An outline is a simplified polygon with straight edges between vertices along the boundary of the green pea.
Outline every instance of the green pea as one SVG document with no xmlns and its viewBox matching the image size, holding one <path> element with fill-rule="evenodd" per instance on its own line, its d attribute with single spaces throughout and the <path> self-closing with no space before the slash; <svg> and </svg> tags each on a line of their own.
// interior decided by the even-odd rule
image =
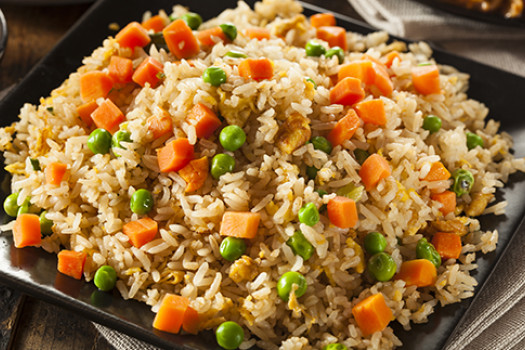
<svg viewBox="0 0 525 350">
<path fill-rule="evenodd" d="M 223 83 L 226 82 L 227 78 L 225 71 L 219 67 L 215 67 L 211 66 L 213 67 L 208 67 L 204 72 L 202 76 L 203 81 L 212 85 L 213 86 L 219 86 Z"/>
<path fill-rule="evenodd" d="M 96 287 L 103 291 L 108 291 L 112 290 L 115 286 L 117 279 L 117 274 L 114 268 L 108 265 L 104 265 L 97 269 L 94 276 L 94 283 Z"/>
<path fill-rule="evenodd" d="M 40 171 L 41 169 L 40 163 L 38 159 L 30 158 L 30 162 L 34 171 Z"/>
<path fill-rule="evenodd" d="M 200 15 L 196 13 L 190 12 L 188 12 L 181 16 L 181 17 L 192 30 L 197 30 L 200 26 L 202 23 L 202 19 Z"/>
<path fill-rule="evenodd" d="M 320 220 L 320 216 L 317 208 L 314 203 L 308 203 L 305 205 L 300 209 L 299 208 L 298 217 L 300 222 L 305 224 L 309 226 L 313 226 Z"/>
<path fill-rule="evenodd" d="M 235 151 L 241 147 L 245 143 L 246 139 L 246 135 L 243 129 L 236 125 L 229 125 L 222 129 L 220 133 L 219 138 L 221 144 L 226 150 L 231 151 Z"/>
<path fill-rule="evenodd" d="M 392 257 L 388 254 L 384 252 L 381 252 L 374 255 L 369 259 L 367 267 L 369 271 L 377 280 L 382 282 L 389 281 L 394 275 L 396 271 L 396 265 Z"/>
<path fill-rule="evenodd" d="M 217 154 L 212 158 L 211 165 L 211 174 L 215 179 L 219 179 L 223 175 L 233 171 L 235 167 L 235 159 L 227 154 Z"/>
<path fill-rule="evenodd" d="M 344 59 L 344 52 L 341 47 L 335 46 L 326 51 L 325 56 L 325 57 L 330 58 L 335 55 L 338 59 L 338 63 L 341 64 L 343 63 Z"/>
<path fill-rule="evenodd" d="M 362 149 L 356 148 L 354 151 L 354 155 L 356 159 L 356 160 L 361 166 L 364 162 L 370 155 L 367 151 Z"/>
<path fill-rule="evenodd" d="M 301 231 L 296 231 L 293 236 L 288 239 L 286 243 L 292 250 L 294 254 L 302 257 L 304 261 L 308 260 L 312 256 L 314 252 L 314 248 L 312 244 L 305 238 Z"/>
<path fill-rule="evenodd" d="M 474 133 L 470 132 L 466 132 L 466 136 L 467 142 L 466 140 L 467 147 L 470 151 L 471 150 L 478 146 L 482 148 L 484 147 L 484 143 L 482 138 L 478 135 Z"/>
<path fill-rule="evenodd" d="M 98 128 L 93 131 L 89 136 L 87 143 L 88 147 L 93 153 L 98 154 L 107 154 L 110 149 L 112 136 L 108 131 L 104 129 Z"/>
<path fill-rule="evenodd" d="M 140 215 L 146 214 L 152 210 L 154 205 L 154 200 L 151 192 L 145 189 L 140 189 L 135 191 L 131 197 L 130 203 L 130 207 L 133 212 Z"/>
<path fill-rule="evenodd" d="M 42 211 L 44 212 L 40 213 L 39 218 L 41 233 L 44 235 L 49 235 L 53 233 L 52 226 L 53 228 L 53 221 L 48 219 L 46 216 L 47 215 L 47 211 Z"/>
<path fill-rule="evenodd" d="M 315 167 L 311 166 L 307 166 L 306 169 L 306 174 L 309 179 L 315 180 L 316 177 L 319 170 Z"/>
<path fill-rule="evenodd" d="M 433 245 L 429 242 L 428 242 L 426 238 L 421 238 L 418 242 L 416 246 L 416 257 L 419 259 L 426 259 L 432 262 L 437 270 L 441 264 L 441 258 L 439 254 Z"/>
<path fill-rule="evenodd" d="M 30 211 L 30 197 L 26 198 L 22 204 L 18 209 L 17 212 L 17 216 L 25 213 L 29 213 Z"/>
<path fill-rule="evenodd" d="M 440 130 L 442 125 L 442 121 L 438 116 L 434 115 L 428 115 L 424 118 L 423 122 L 423 126 L 422 124 L 423 129 L 427 130 L 431 133 L 434 133 Z"/>
<path fill-rule="evenodd" d="M 232 41 L 237 37 L 237 30 L 236 26 L 230 23 L 224 23 L 219 26 L 222 30 L 225 35 Z"/>
<path fill-rule="evenodd" d="M 469 193 L 474 183 L 474 177 L 470 171 L 463 169 L 457 169 L 452 173 L 452 177 L 454 181 L 452 187 L 453 192 L 455 192 L 458 197 L 462 196 L 464 194 Z"/>
<path fill-rule="evenodd" d="M 297 285 L 297 289 L 295 291 L 295 296 L 298 298 L 304 295 L 307 288 L 307 284 L 306 279 L 303 275 L 298 272 L 290 271 L 283 274 L 279 279 L 277 285 L 277 291 L 279 296 L 283 301 L 287 302 L 291 293 L 293 285 Z"/>
<path fill-rule="evenodd" d="M 125 149 L 125 147 L 120 143 L 123 142 L 131 142 L 131 133 L 127 131 L 123 130 L 119 130 L 113 134 L 111 142 L 111 146 L 116 157 L 120 157 L 119 150 L 117 149 Z"/>
<path fill-rule="evenodd" d="M 244 339 L 244 333 L 243 329 L 240 325 L 235 322 L 231 321 L 227 321 L 218 326 L 215 333 L 218 345 L 227 350 L 231 350 L 236 349 L 240 346 Z"/>
<path fill-rule="evenodd" d="M 232 237 L 228 236 L 223 239 L 220 246 L 220 253 L 222 257 L 226 260 L 231 262 L 236 260 L 244 254 L 246 250 L 246 244 L 242 238 Z"/>
<path fill-rule="evenodd" d="M 305 47 L 306 55 L 309 56 L 318 57 L 325 54 L 326 50 L 324 46 L 320 43 L 313 40 L 309 40 L 311 41 L 308 41 Z"/>
<path fill-rule="evenodd" d="M 311 78 L 307 78 L 306 81 L 311 83 L 312 84 L 313 84 L 314 89 L 317 89 L 317 85 L 313 79 Z"/>
<path fill-rule="evenodd" d="M 323 347 L 322 350 L 348 350 L 348 349 L 344 344 L 336 343 L 331 343 L 333 344 L 329 344 Z"/>
<path fill-rule="evenodd" d="M 325 137 L 319 136 L 315 136 L 317 137 L 312 138 L 311 142 L 316 150 L 320 150 L 328 154 L 330 154 L 332 150 L 332 144 Z"/>
<path fill-rule="evenodd" d="M 241 52 L 233 50 L 229 51 L 225 54 L 226 57 L 239 58 L 247 58 L 247 55 Z"/>
<path fill-rule="evenodd" d="M 18 197 L 18 193 L 13 193 L 8 196 L 7 196 L 3 204 L 4 210 L 6 214 L 12 217 L 16 217 L 19 209 L 19 207 L 17 203 Z"/>
<path fill-rule="evenodd" d="M 385 238 L 381 233 L 377 232 L 370 232 L 365 236 L 364 241 L 364 247 L 367 253 L 371 255 L 382 252 L 384 251 L 387 245 L 387 242 Z"/>
</svg>

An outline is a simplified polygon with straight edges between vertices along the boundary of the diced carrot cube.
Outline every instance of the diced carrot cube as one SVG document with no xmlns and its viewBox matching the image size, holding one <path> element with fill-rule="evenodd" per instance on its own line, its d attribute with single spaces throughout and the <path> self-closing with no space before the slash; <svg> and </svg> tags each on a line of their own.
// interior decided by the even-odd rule
<svg viewBox="0 0 525 350">
<path fill-rule="evenodd" d="M 391 51 L 386 55 L 384 63 L 386 67 L 390 68 L 392 65 L 395 59 L 401 61 L 401 57 L 398 51 Z"/>
<path fill-rule="evenodd" d="M 28 246 L 37 246 L 41 244 L 41 231 L 39 217 L 38 215 L 29 213 L 24 213 L 19 215 L 18 215 L 15 222 L 12 230 L 13 234 L 14 246 L 17 248 L 22 248 Z"/>
<path fill-rule="evenodd" d="M 365 337 L 374 333 L 384 330 L 393 318 L 392 310 L 388 307 L 382 294 L 378 293 L 370 296 L 356 304 L 352 309 L 352 313 L 361 331 Z"/>
<path fill-rule="evenodd" d="M 149 217 L 145 217 L 138 220 L 128 222 L 122 227 L 123 233 L 127 235 L 131 243 L 134 247 L 139 248 L 145 244 L 151 241 L 156 235 L 158 231 L 158 223 Z"/>
<path fill-rule="evenodd" d="M 205 105 L 201 103 L 195 104 L 188 113 L 187 118 L 188 123 L 194 126 L 196 131 L 196 136 L 199 138 L 206 138 L 210 137 L 221 124 L 222 124 L 216 113 Z"/>
<path fill-rule="evenodd" d="M 438 232 L 434 234 L 432 239 L 432 243 L 439 254 L 443 259 L 457 259 L 460 257 L 462 246 L 461 238 L 458 234 L 449 232 Z"/>
<path fill-rule="evenodd" d="M 359 174 L 364 185 L 366 190 L 370 190 L 378 184 L 380 180 L 389 176 L 390 176 L 391 172 L 390 166 L 385 158 L 376 153 L 369 156 L 363 163 L 360 170 L 359 169 Z"/>
<path fill-rule="evenodd" d="M 327 137 L 333 147 L 341 144 L 345 141 L 351 139 L 360 124 L 360 121 L 355 110 L 349 109 L 346 115 L 337 122 L 335 126 L 330 132 Z"/>
<path fill-rule="evenodd" d="M 412 80 L 415 90 L 419 93 L 424 95 L 433 94 L 437 94 L 441 93 L 440 82 L 440 76 L 438 67 L 435 65 L 428 65 L 424 66 L 419 66 L 412 68 Z"/>
<path fill-rule="evenodd" d="M 94 111 L 94 110 L 98 108 L 98 105 L 95 100 L 91 101 L 83 104 L 77 107 L 77 112 L 82 121 L 89 127 L 91 127 L 94 123 L 92 118 L 91 115 Z"/>
<path fill-rule="evenodd" d="M 115 132 L 119 130 L 119 124 L 123 122 L 126 118 L 120 109 L 111 101 L 111 100 L 107 99 L 102 102 L 94 112 L 92 112 L 91 116 L 97 128 L 101 128 L 106 130 L 113 134 Z"/>
<path fill-rule="evenodd" d="M 138 66 L 132 76 L 132 80 L 144 88 L 148 84 L 153 88 L 155 88 L 163 78 L 163 64 L 152 57 L 148 57 Z"/>
<path fill-rule="evenodd" d="M 147 124 L 148 128 L 152 133 L 155 140 L 162 137 L 173 133 L 173 122 L 171 116 L 167 112 L 163 111 L 163 113 L 151 116 L 147 120 Z"/>
<path fill-rule="evenodd" d="M 450 178 L 451 176 L 450 172 L 449 172 L 443 164 L 443 163 L 438 161 L 438 162 L 433 163 L 430 170 L 423 180 L 428 181 L 437 181 L 446 180 Z"/>
<path fill-rule="evenodd" d="M 329 44 L 330 47 L 334 47 L 336 46 L 340 47 L 344 51 L 346 51 L 348 46 L 346 36 L 346 32 L 345 28 L 336 26 L 322 26 L 317 29 L 316 35 L 318 39 L 325 41 Z"/>
<path fill-rule="evenodd" d="M 105 98 L 108 94 L 112 88 L 114 83 L 111 77 L 105 73 L 101 71 L 88 71 L 90 72 L 83 73 L 80 77 L 80 95 L 83 102 L 90 102 L 99 98 Z"/>
<path fill-rule="evenodd" d="M 163 30 L 166 24 L 165 20 L 162 16 L 158 15 L 156 15 L 151 17 L 147 20 L 142 22 L 142 27 L 146 29 L 147 30 L 153 30 L 155 33 L 160 32 Z"/>
<path fill-rule="evenodd" d="M 257 233 L 260 220 L 260 214 L 251 212 L 242 212 L 226 211 L 223 215 L 220 228 L 220 234 L 224 236 L 230 236 L 242 238 L 251 239 L 255 237 Z"/>
<path fill-rule="evenodd" d="M 216 43 L 220 41 L 224 42 L 228 42 L 229 40 L 221 28 L 217 26 L 197 32 L 196 36 L 199 42 L 204 46 L 212 46 L 216 44 Z"/>
<path fill-rule="evenodd" d="M 116 82 L 121 83 L 128 83 L 132 81 L 133 69 L 133 64 L 132 60 L 124 57 L 116 56 L 111 56 L 108 68 L 108 73 L 111 78 Z"/>
<path fill-rule="evenodd" d="M 143 47 L 147 45 L 151 40 L 145 28 L 144 28 L 137 22 L 131 22 L 122 29 L 120 31 L 115 37 L 116 41 L 118 42 L 121 47 L 132 48 L 139 47 Z"/>
<path fill-rule="evenodd" d="M 358 219 L 358 215 L 355 200 L 342 196 L 337 196 L 329 200 L 327 206 L 327 210 L 328 216 L 330 223 L 340 228 L 350 228 L 354 227 L 357 223 Z"/>
<path fill-rule="evenodd" d="M 310 17 L 310 23 L 312 27 L 318 28 L 324 26 L 335 26 L 336 24 L 336 20 L 333 14 L 331 13 L 317 13 L 319 14 L 315 14 Z"/>
<path fill-rule="evenodd" d="M 376 74 L 371 61 L 367 60 L 362 60 L 351 62 L 340 67 L 338 74 L 338 82 L 346 77 L 351 77 L 356 78 L 360 80 L 367 85 L 374 83 Z"/>
<path fill-rule="evenodd" d="M 199 323 L 199 315 L 194 309 L 189 306 L 190 302 L 188 298 L 168 293 L 163 297 L 161 304 L 153 322 L 153 326 L 154 328 L 162 331 L 176 334 L 180 332 L 181 327 L 186 331 L 190 333 L 195 333 L 198 331 Z"/>
<path fill-rule="evenodd" d="M 384 102 L 380 99 L 373 99 L 371 100 L 363 101 L 356 104 L 354 108 L 357 112 L 358 116 L 362 119 L 364 123 L 368 123 L 383 126 L 385 125 L 387 120 L 385 111 L 384 106 Z"/>
<path fill-rule="evenodd" d="M 266 28 L 258 27 L 254 27 L 250 28 L 247 28 L 244 32 L 245 35 L 250 39 L 258 39 L 256 40 L 270 39 L 271 35 L 270 31 Z"/>
<path fill-rule="evenodd" d="M 435 193 L 431 194 L 431 198 L 432 200 L 440 202 L 443 206 L 439 209 L 444 216 L 445 216 L 449 213 L 454 212 L 454 211 L 456 207 L 456 195 L 454 192 L 450 191 L 445 191 L 441 193 Z"/>
<path fill-rule="evenodd" d="M 186 181 L 187 185 L 184 192 L 192 192 L 197 190 L 202 187 L 206 180 L 208 176 L 209 171 L 209 167 L 208 158 L 205 156 L 198 159 L 195 159 L 191 161 L 183 168 L 179 170 L 179 175 Z"/>
<path fill-rule="evenodd" d="M 197 54 L 200 50 L 199 44 L 190 27 L 181 19 L 179 19 L 174 21 L 166 27 L 162 31 L 164 37 L 167 45 L 171 53 L 179 59 L 189 58 Z"/>
<path fill-rule="evenodd" d="M 414 285 L 418 287 L 424 287 L 433 285 L 436 281 L 437 277 L 437 273 L 436 269 L 434 265 L 430 260 L 424 259 L 415 259 L 417 260 L 404 261 L 401 266 L 399 271 L 395 277 L 395 279 L 400 279 L 405 281 L 407 286 Z"/>
<path fill-rule="evenodd" d="M 352 105 L 360 101 L 365 97 L 365 93 L 361 85 L 361 80 L 354 78 L 350 77 L 346 77 L 340 81 L 331 89 L 330 94 L 330 103 L 333 104 Z"/>
<path fill-rule="evenodd" d="M 58 263 L 57 267 L 58 271 L 66 275 L 74 278 L 80 280 L 82 276 L 87 255 L 85 252 L 80 252 L 69 250 L 63 250 L 58 253 Z"/>
<path fill-rule="evenodd" d="M 56 185 L 60 185 L 67 171 L 67 165 L 59 162 L 54 162 L 49 164 L 48 164 L 45 169 L 45 176 L 46 182 L 47 184 Z"/>
<path fill-rule="evenodd" d="M 183 168 L 193 159 L 194 155 L 194 147 L 189 142 L 186 138 L 178 138 L 167 143 L 164 147 L 157 149 L 157 156 L 159 167 L 161 172 L 177 171 Z"/>
<path fill-rule="evenodd" d="M 266 79 L 271 79 L 273 76 L 273 64 L 269 59 L 265 58 L 259 59 L 245 59 L 239 64 L 238 69 L 239 75 L 246 79 L 252 79 L 258 81 Z"/>
</svg>

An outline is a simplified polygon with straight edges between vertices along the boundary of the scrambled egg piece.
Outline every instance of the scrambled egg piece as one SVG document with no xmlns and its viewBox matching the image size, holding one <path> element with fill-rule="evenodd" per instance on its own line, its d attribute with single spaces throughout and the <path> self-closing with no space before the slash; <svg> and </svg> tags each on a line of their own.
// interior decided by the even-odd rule
<svg viewBox="0 0 525 350">
<path fill-rule="evenodd" d="M 356 267 L 355 266 L 355 271 L 358 273 L 362 273 L 364 272 L 365 264 L 365 259 L 364 252 L 361 246 L 351 238 L 349 236 L 346 241 L 346 245 L 350 248 L 354 249 L 354 250 L 356 254 L 360 259 L 360 261 Z"/>
<path fill-rule="evenodd" d="M 232 265 L 229 274 L 229 276 L 234 282 L 239 283 L 243 281 L 250 281 L 258 275 L 257 265 L 254 260 L 244 254 L 243 256 L 235 261 Z"/>
<path fill-rule="evenodd" d="M 296 149 L 303 145 L 310 139 L 311 135 L 310 123 L 309 119 L 298 113 L 293 113 L 288 117 L 280 127 L 276 139 L 277 146 L 283 153 L 291 154 Z"/>
</svg>

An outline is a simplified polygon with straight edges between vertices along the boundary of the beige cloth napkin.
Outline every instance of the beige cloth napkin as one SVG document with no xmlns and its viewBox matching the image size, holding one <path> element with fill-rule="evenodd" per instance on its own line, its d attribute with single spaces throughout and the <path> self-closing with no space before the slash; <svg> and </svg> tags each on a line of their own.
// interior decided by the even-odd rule
<svg viewBox="0 0 525 350">
<path fill-rule="evenodd" d="M 431 41 L 447 50 L 483 63 L 497 67 L 525 77 L 525 29 L 495 25 L 464 18 L 433 9 L 416 1 L 406 0 L 348 0 L 357 12 L 371 25 L 395 35 L 410 39 Z M 452 337 L 445 350 L 473 349 L 480 350 L 525 349 L 525 265 L 525 255 L 522 250 L 525 245 L 525 232 L 519 232 L 494 272 L 477 298 L 472 304 L 469 312 Z"/>
</svg>

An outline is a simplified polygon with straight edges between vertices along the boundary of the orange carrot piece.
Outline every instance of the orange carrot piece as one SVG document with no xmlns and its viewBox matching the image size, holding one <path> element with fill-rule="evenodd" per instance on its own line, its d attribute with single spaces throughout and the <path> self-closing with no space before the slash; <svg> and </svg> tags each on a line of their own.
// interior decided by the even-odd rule
<svg viewBox="0 0 525 350">
<path fill-rule="evenodd" d="M 386 67 L 390 68 L 392 65 L 395 59 L 397 59 L 400 61 L 401 61 L 401 57 L 398 51 L 391 51 L 385 56 L 385 60 L 384 63 Z"/>
<path fill-rule="evenodd" d="M 112 88 L 114 83 L 110 76 L 103 72 L 94 70 L 84 73 L 80 76 L 80 95 L 83 102 L 90 102 L 99 98 L 105 98 L 108 94 Z"/>
<path fill-rule="evenodd" d="M 360 101 L 365 97 L 365 93 L 361 85 L 361 80 L 351 77 L 346 77 L 340 81 L 331 89 L 330 94 L 330 103 L 333 104 L 352 105 Z"/>
<path fill-rule="evenodd" d="M 424 95 L 433 94 L 437 94 L 441 93 L 440 82 L 440 76 L 438 67 L 435 65 L 429 65 L 425 66 L 419 66 L 412 68 L 412 80 L 415 90 L 419 93 Z"/>
<path fill-rule="evenodd" d="M 245 36 L 249 38 L 250 39 L 258 39 L 256 40 L 270 39 L 271 35 L 270 31 L 266 28 L 260 27 L 250 27 L 252 28 L 247 28 L 244 32 Z"/>
<path fill-rule="evenodd" d="M 111 78 L 116 82 L 125 84 L 131 82 L 133 73 L 133 64 L 132 60 L 124 57 L 117 56 L 113 56 L 110 58 L 110 62 L 108 66 L 108 73 Z"/>
<path fill-rule="evenodd" d="M 67 170 L 67 165 L 59 162 L 54 162 L 49 164 L 48 164 L 45 169 L 45 179 L 47 184 L 56 185 L 60 185 L 60 184 L 64 178 L 65 175 Z"/>
<path fill-rule="evenodd" d="M 164 296 L 153 322 L 153 327 L 156 329 L 167 332 L 176 334 L 180 332 L 181 326 L 186 332 L 195 333 L 198 329 L 199 315 L 194 309 L 189 306 L 190 302 L 187 298 L 169 293 Z"/>
<path fill-rule="evenodd" d="M 439 209 L 442 213 L 445 217 L 448 213 L 454 212 L 454 211 L 456 207 L 456 194 L 453 192 L 448 190 L 441 193 L 435 193 L 431 194 L 431 199 L 440 202 L 443 206 Z"/>
<path fill-rule="evenodd" d="M 455 233 L 445 232 L 438 232 L 433 235 L 432 243 L 439 254 L 443 259 L 458 259 L 461 253 L 462 248 L 461 237 Z"/>
<path fill-rule="evenodd" d="M 393 83 L 388 74 L 385 67 L 377 64 L 373 62 L 373 66 L 376 73 L 375 76 L 373 85 L 376 87 L 383 96 L 390 96 L 393 91 Z"/>
<path fill-rule="evenodd" d="M 360 80 L 367 85 L 374 83 L 376 74 L 372 62 L 368 60 L 360 60 L 358 61 L 351 62 L 340 67 L 338 74 L 338 81 L 340 81 L 346 77 L 351 77 L 356 78 Z"/>
<path fill-rule="evenodd" d="M 380 180 L 389 176 L 390 176 L 391 172 L 390 166 L 387 160 L 383 157 L 376 153 L 369 156 L 363 163 L 360 170 L 359 169 L 359 174 L 364 185 L 366 190 L 370 190 L 378 184 Z"/>
<path fill-rule="evenodd" d="M 380 70 L 381 72 L 386 74 L 388 77 L 388 70 L 386 66 L 379 60 L 372 56 L 368 54 L 363 54 L 361 59 L 371 61 L 375 67 L 373 67 L 377 70 Z"/>
<path fill-rule="evenodd" d="M 132 80 L 136 83 L 143 87 L 145 87 L 147 83 L 153 88 L 155 88 L 163 78 L 163 64 L 157 60 L 152 57 L 148 57 L 138 66 L 132 76 Z"/>
<path fill-rule="evenodd" d="M 201 45 L 206 46 L 211 46 L 215 45 L 219 41 L 228 42 L 229 40 L 227 36 L 226 36 L 221 28 L 217 26 L 197 32 L 196 36 Z"/>
<path fill-rule="evenodd" d="M 131 243 L 134 247 L 139 248 L 145 244 L 149 242 L 155 237 L 158 232 L 158 223 L 149 217 L 145 217 L 138 220 L 128 222 L 124 225 L 122 229 L 123 233 L 127 235 Z"/>
<path fill-rule="evenodd" d="M 352 309 L 352 313 L 361 331 L 365 337 L 379 331 L 384 330 L 393 318 L 392 310 L 388 307 L 382 294 L 378 293 L 370 296 L 356 304 Z"/>
<path fill-rule="evenodd" d="M 346 140 L 350 140 L 361 123 L 354 109 L 349 109 L 346 115 L 338 121 L 334 127 L 330 132 L 327 137 L 333 147 L 342 144 Z"/>
<path fill-rule="evenodd" d="M 354 200 L 343 196 L 336 196 L 329 201 L 327 205 L 327 210 L 328 216 L 330 223 L 340 228 L 349 228 L 353 227 L 357 224 L 358 218 L 356 204 Z"/>
<path fill-rule="evenodd" d="M 142 27 L 146 29 L 147 30 L 153 30 L 155 33 L 160 32 L 163 30 L 166 24 L 165 20 L 162 16 L 158 15 L 156 15 L 151 17 L 147 20 L 142 22 Z"/>
<path fill-rule="evenodd" d="M 315 14 L 310 17 L 310 23 L 312 27 L 318 28 L 324 26 L 335 26 L 336 24 L 336 20 L 333 14 L 331 13 L 317 13 L 319 14 Z"/>
<path fill-rule="evenodd" d="M 94 112 L 92 112 L 91 116 L 97 128 L 102 128 L 108 131 L 112 134 L 119 130 L 119 124 L 125 120 L 125 117 L 121 110 L 109 99 L 107 99 L 102 102 Z"/>
<path fill-rule="evenodd" d="M 202 103 L 198 103 L 192 107 L 192 109 L 188 112 L 187 119 L 188 122 L 195 127 L 196 131 L 196 136 L 199 138 L 207 138 L 211 136 L 215 131 L 222 123 L 215 112 L 203 104 Z"/>
<path fill-rule="evenodd" d="M 414 285 L 418 287 L 424 287 L 433 285 L 436 281 L 437 276 L 437 272 L 435 267 L 433 263 L 429 260 L 425 259 L 414 259 L 416 260 L 404 261 L 402 264 L 399 271 L 394 279 L 400 279 L 405 281 L 407 286 Z"/>
<path fill-rule="evenodd" d="M 98 108 L 98 105 L 95 100 L 91 101 L 83 104 L 77 107 L 77 112 L 82 121 L 90 128 L 93 124 L 93 120 L 91 116 L 94 110 Z"/>
<path fill-rule="evenodd" d="M 85 252 L 80 252 L 69 250 L 63 250 L 58 253 L 58 261 L 57 270 L 63 274 L 74 278 L 80 280 L 82 276 L 87 255 Z"/>
<path fill-rule="evenodd" d="M 384 107 L 384 102 L 380 99 L 373 99 L 371 100 L 363 101 L 356 104 L 354 108 L 357 112 L 358 116 L 366 123 L 375 124 L 375 125 L 384 126 L 386 123 L 386 115 Z"/>
<path fill-rule="evenodd" d="M 39 217 L 38 215 L 29 213 L 24 213 L 19 215 L 18 215 L 15 222 L 12 230 L 13 234 L 14 246 L 17 248 L 22 248 L 28 246 L 37 246 L 41 244 L 41 231 Z"/>
<path fill-rule="evenodd" d="M 257 233 L 260 220 L 260 214 L 251 212 L 240 212 L 228 211 L 223 214 L 220 229 L 220 234 L 224 236 L 232 236 L 234 237 L 251 239 L 255 237 Z"/>
<path fill-rule="evenodd" d="M 194 146 L 189 143 L 188 139 L 184 138 L 178 138 L 167 143 L 164 147 L 157 149 L 157 156 L 159 167 L 161 172 L 177 171 L 183 168 L 193 159 L 194 155 Z"/>
<path fill-rule="evenodd" d="M 169 134 L 173 134 L 173 122 L 171 116 L 167 112 L 163 111 L 163 113 L 149 117 L 147 120 L 148 129 L 152 132 L 154 139 L 157 139 Z"/>
<path fill-rule="evenodd" d="M 197 190 L 202 187 L 208 176 L 209 170 L 209 165 L 208 158 L 205 156 L 198 159 L 195 159 L 191 161 L 183 168 L 179 170 L 179 175 L 186 181 L 187 185 L 184 192 L 192 192 Z"/>
<path fill-rule="evenodd" d="M 197 54 L 200 50 L 199 44 L 190 27 L 189 27 L 182 18 L 174 21 L 166 27 L 164 28 L 162 32 L 167 45 L 171 53 L 179 59 L 188 58 Z"/>
<path fill-rule="evenodd" d="M 450 172 L 449 172 L 443 164 L 443 163 L 438 161 L 438 162 L 433 163 L 429 172 L 423 179 L 423 180 L 428 181 L 437 181 L 446 180 L 450 178 L 451 176 Z"/>
<path fill-rule="evenodd" d="M 346 32 L 345 28 L 337 26 L 323 26 L 318 28 L 317 27 L 316 37 L 321 40 L 326 41 L 330 47 L 338 46 L 346 52 L 347 48 Z"/>
<path fill-rule="evenodd" d="M 122 29 L 116 34 L 115 38 L 121 47 L 132 48 L 139 47 L 143 47 L 147 45 L 151 40 L 148 34 L 146 29 L 142 27 L 140 23 L 136 22 L 131 22 Z"/>
<path fill-rule="evenodd" d="M 273 64 L 269 59 L 265 58 L 259 59 L 246 59 L 241 62 L 238 67 L 238 71 L 240 76 L 246 79 L 252 79 L 258 81 L 266 79 L 271 79 L 273 76 Z"/>
</svg>

